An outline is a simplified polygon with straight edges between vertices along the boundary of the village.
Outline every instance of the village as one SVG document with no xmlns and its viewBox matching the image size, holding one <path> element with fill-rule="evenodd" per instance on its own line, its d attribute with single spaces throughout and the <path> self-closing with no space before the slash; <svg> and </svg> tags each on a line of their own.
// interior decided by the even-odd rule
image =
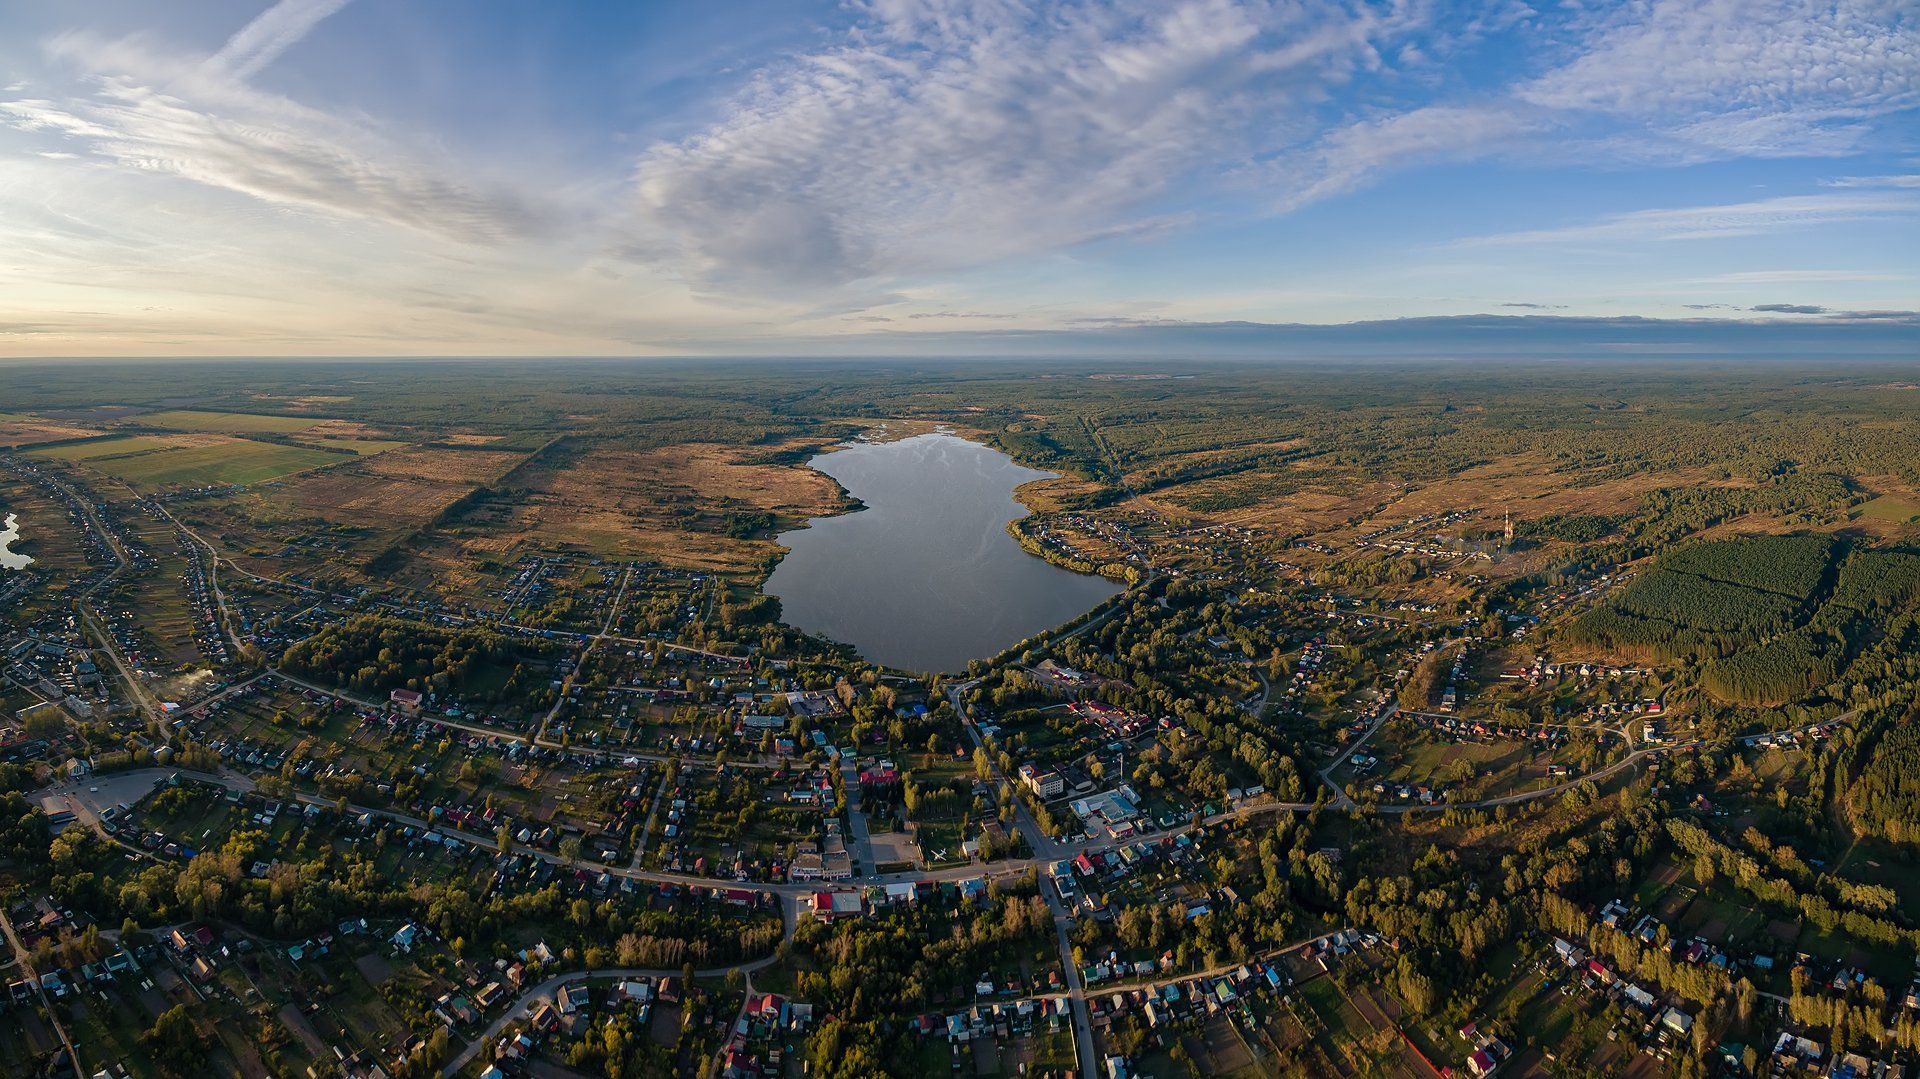
<svg viewBox="0 0 1920 1079">
<path fill-rule="evenodd" d="M 948 675 L 896 670 L 774 622 L 750 582 L 670 561 L 524 543 L 449 575 L 372 588 L 347 556 L 387 557 L 363 535 L 278 525 L 240 550 L 209 526 L 226 502 L 278 496 L 273 482 L 138 489 L 42 458 L 6 457 L 8 483 L 60 510 L 70 532 L 39 561 L 85 571 L 14 587 L 0 632 L 7 690 L 0 756 L 49 853 L 49 873 L 7 898 L 12 934 L 0 1046 L 19 1060 L 74 1056 L 111 1079 L 145 1076 L 186 1013 L 219 1020 L 193 1029 L 243 1073 L 510 1078 L 602 1072 L 615 1057 L 666 1073 L 809 1075 L 828 1047 L 883 1037 L 922 1074 L 1160 1076 L 1192 1074 L 1650 1074 L 1698 1060 L 1725 1074 L 1904 1075 L 1901 1023 L 1920 1024 L 1920 991 L 1901 951 L 1862 955 L 1831 910 L 1880 912 L 1871 932 L 1901 940 L 1882 862 L 1844 852 L 1845 877 L 1746 836 L 1810 798 L 1835 744 L 1849 744 L 1857 707 L 1727 715 L 1673 662 L 1624 658 L 1580 644 L 1563 627 L 1635 579 L 1626 569 L 1472 601 L 1511 554 L 1514 529 L 1467 510 L 1436 511 L 1290 541 L 1236 526 L 1184 527 L 1155 512 L 1037 514 L 1020 533 L 1052 561 L 1121 566 L 1128 590 L 1082 617 Z M 1482 871 L 1565 890 L 1492 904 L 1503 939 L 1475 943 L 1484 976 L 1439 998 L 1430 959 L 1489 898 L 1458 869 L 1464 838 L 1523 820 L 1542 828 L 1610 798 L 1640 836 L 1584 869 L 1579 844 L 1511 851 Z M 1896 1031 L 1873 1052 L 1826 1017 Z M 1354 549 L 1379 559 L 1366 577 L 1342 568 Z"/>
</svg>

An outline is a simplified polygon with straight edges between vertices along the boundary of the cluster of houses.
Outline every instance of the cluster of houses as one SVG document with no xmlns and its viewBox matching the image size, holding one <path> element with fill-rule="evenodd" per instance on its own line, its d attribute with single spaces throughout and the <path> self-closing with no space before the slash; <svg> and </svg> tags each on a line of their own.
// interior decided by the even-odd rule
<svg viewBox="0 0 1920 1079">
<path fill-rule="evenodd" d="M 1837 721 L 1831 721 L 1808 729 L 1803 732 L 1781 732 L 1747 736 L 1740 739 L 1742 744 L 1754 747 L 1792 749 L 1801 747 L 1804 740 L 1817 744 L 1825 741 L 1837 725 Z"/>
<path fill-rule="evenodd" d="M 1825 1079 L 1902 1079 L 1906 1074 L 1906 1066 L 1889 1060 L 1872 1058 L 1860 1052 L 1837 1050 L 1829 1056 L 1823 1043 L 1783 1030 L 1778 1036 L 1769 1055 L 1770 1068 L 1775 1076 L 1803 1075 L 1821 1077 Z"/>
<path fill-rule="evenodd" d="M 1501 1039 L 1490 1032 L 1480 1029 L 1477 1022 L 1468 1022 L 1457 1029 L 1457 1034 L 1467 1045 L 1465 1065 L 1468 1073 L 1478 1079 L 1483 1079 L 1494 1074 L 1512 1055 L 1512 1049 Z"/>
<path fill-rule="evenodd" d="M 1538 613 L 1543 615 L 1594 598 L 1616 585 L 1623 584 L 1634 575 L 1630 572 L 1617 574 L 1604 573 L 1577 588 L 1564 588 L 1543 598 L 1538 604 Z"/>
<path fill-rule="evenodd" d="M 1371 786 L 1372 793 L 1380 797 L 1390 797 L 1423 805 L 1435 805 L 1447 803 L 1450 791 L 1424 783 L 1390 783 L 1383 781 L 1376 781 Z"/>
<path fill-rule="evenodd" d="M 1553 939 L 1553 954 L 1582 984 L 1632 1005 L 1649 1014 L 1658 1002 L 1652 992 L 1618 974 L 1600 958 L 1590 956 L 1583 947 L 1559 936 Z"/>
<path fill-rule="evenodd" d="M 559 987 L 550 997 L 542 997 L 528 1004 L 526 1023 L 503 1034 L 492 1047 L 492 1063 L 481 1072 L 483 1079 L 506 1079 L 510 1076 L 538 1073 L 532 1061 L 542 1045 L 553 1038 L 578 1038 L 588 1035 L 595 1022 L 620 1014 L 631 1014 L 644 1026 L 652 1021 L 656 1008 L 679 1009 L 690 990 L 677 976 L 663 976 L 656 981 L 651 976 L 623 977 L 604 985 L 568 983 Z"/>
<path fill-rule="evenodd" d="M 89 510 L 108 529 L 112 530 L 131 560 L 137 558 L 137 545 L 112 514 L 107 504 L 97 499 L 83 500 L 78 490 L 31 460 L 9 454 L 5 458 L 5 466 L 35 483 L 64 510 L 73 533 L 79 537 L 89 570 L 85 575 L 67 581 L 69 588 L 77 592 L 88 591 L 103 578 L 117 562 L 112 546 L 90 523 Z M 16 575 L 23 581 L 32 581 L 30 571 Z"/>
<path fill-rule="evenodd" d="M 1138 564 L 1146 563 L 1145 551 L 1120 525 L 1109 525 L 1079 514 L 1028 517 L 1013 525 L 1019 534 L 1063 562 L 1084 566 L 1096 562 L 1122 560 Z M 1118 550 L 1090 553 L 1077 542 L 1091 537 L 1100 547 L 1110 545 Z"/>
<path fill-rule="evenodd" d="M 1270 702 L 1283 714 L 1298 712 L 1301 695 L 1314 686 L 1326 657 L 1324 639 L 1316 637 L 1305 644 L 1287 683 L 1275 692 Z"/>
<path fill-rule="evenodd" d="M 0 651 L 4 651 L 4 662 L 0 662 L 4 682 L 26 689 L 44 703 L 56 705 L 74 717 L 86 721 L 110 708 L 105 680 L 91 653 L 82 644 L 75 615 L 50 616 L 43 625 L 0 637 Z M 23 722 L 27 717 L 24 713 L 17 716 Z"/>
<path fill-rule="evenodd" d="M 1633 912 L 1623 901 L 1616 899 L 1603 906 L 1600 916 L 1600 924 L 1635 937 L 1643 946 L 1656 946 L 1664 925 L 1649 913 L 1628 924 Z M 1718 970 L 1730 970 L 1738 962 L 1701 937 L 1696 937 L 1687 942 L 1673 941 L 1669 946 L 1675 957 L 1695 965 L 1706 965 Z M 1762 964 L 1763 968 L 1772 965 L 1769 959 Z"/>
<path fill-rule="evenodd" d="M 1459 681 L 1471 654 L 1470 646 L 1461 648 L 1452 663 L 1440 698 L 1439 707 L 1441 712 L 1451 714 L 1457 710 L 1460 699 Z"/>
<path fill-rule="evenodd" d="M 1455 742 L 1530 742 L 1544 749 L 1549 749 L 1564 743 L 1571 737 L 1567 728 L 1516 724 L 1504 724 L 1491 721 L 1417 714 L 1411 717 L 1416 725 L 1433 731 Z"/>
<path fill-rule="evenodd" d="M 1089 915 L 1103 919 L 1109 915 L 1104 893 L 1148 870 L 1167 868 L 1178 878 L 1190 878 L 1200 871 L 1202 844 L 1191 832 L 1152 840 L 1140 840 L 1097 852 L 1082 850 L 1072 859 L 1050 863 L 1047 877 L 1065 907 L 1076 916 Z M 1209 913 L 1214 903 L 1237 903 L 1239 898 L 1230 887 L 1209 894 L 1195 885 L 1187 885 L 1183 901 L 1187 919 Z M 1096 967 L 1089 974 L 1099 974 Z M 1104 980 L 1105 975 L 1091 980 Z"/>
<path fill-rule="evenodd" d="M 1572 678 L 1584 683 L 1605 680 L 1613 681 L 1648 677 L 1655 672 L 1645 668 L 1615 666 L 1593 662 L 1567 663 L 1552 661 L 1544 654 L 1538 654 L 1532 664 L 1526 667 L 1509 669 L 1502 672 L 1501 679 L 1512 681 L 1524 681 L 1534 686 L 1547 682 L 1558 682 Z"/>
<path fill-rule="evenodd" d="M 1100 685 L 1102 680 L 1091 674 L 1058 664 L 1054 659 L 1043 659 L 1037 666 L 1027 669 L 1029 673 L 1043 690 L 1064 695 L 1076 695 L 1085 690 Z"/>
<path fill-rule="evenodd" d="M 1063 994 L 1004 1001 L 985 1000 L 944 1016 L 929 1013 L 918 1018 L 914 1027 L 924 1036 L 943 1031 L 949 1042 L 958 1045 L 989 1037 L 1004 1039 L 1030 1035 L 1040 1023 L 1053 1032 L 1059 1030 L 1071 1019 L 1071 1003 Z M 993 987 L 991 982 L 982 982 L 974 988 L 979 996 L 983 985 L 990 993 Z"/>
<path fill-rule="evenodd" d="M 771 993 L 749 995 L 722 1048 L 720 1058 L 722 1079 L 749 1079 L 764 1075 L 782 1075 L 792 1040 L 802 1034 L 813 1021 L 813 1006 Z"/>
<path fill-rule="evenodd" d="M 1288 1001 L 1296 983 L 1283 955 L 1246 962 L 1230 970 L 1089 993 L 1088 1000 L 1094 1026 L 1102 1033 L 1123 1022 L 1137 1021 L 1143 1024 L 1154 1043 L 1163 1047 L 1173 1045 L 1179 1023 L 1223 1014 L 1250 1024 L 1257 1022 L 1252 1003 L 1260 999 Z M 1311 970 L 1326 973 L 1345 956 L 1380 943 L 1378 935 L 1347 929 L 1320 937 L 1298 948 L 1298 956 Z M 1110 1057 L 1107 1063 L 1108 1075 L 1135 1075 L 1128 1061 Z"/>
<path fill-rule="evenodd" d="M 185 530 L 171 520 L 158 504 L 143 498 L 135 504 L 152 520 L 173 525 L 175 547 L 186 555 L 186 568 L 181 577 L 182 588 L 193 608 L 193 637 L 196 647 L 215 669 L 225 668 L 231 661 L 225 632 L 222 627 L 216 597 L 211 583 L 208 557 L 204 548 L 193 540 Z"/>
<path fill-rule="evenodd" d="M 860 888 L 840 888 L 813 892 L 802 901 L 802 913 L 823 922 L 862 917 L 892 909 L 905 908 L 931 902 L 947 905 L 958 903 L 976 904 L 985 902 L 991 893 L 984 875 L 955 881 L 920 880 L 871 885 Z"/>
<path fill-rule="evenodd" d="M 1156 730 L 1156 723 L 1150 716 L 1096 700 L 1078 700 L 1068 706 L 1069 712 L 1078 719 L 1096 726 L 1110 737 L 1130 742 Z M 1165 724 L 1170 727 L 1173 721 L 1169 720 Z"/>
</svg>

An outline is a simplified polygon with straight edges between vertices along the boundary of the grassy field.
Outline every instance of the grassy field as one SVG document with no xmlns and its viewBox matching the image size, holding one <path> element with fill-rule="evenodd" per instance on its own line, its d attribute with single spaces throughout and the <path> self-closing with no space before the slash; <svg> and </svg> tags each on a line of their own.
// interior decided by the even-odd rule
<svg viewBox="0 0 1920 1079">
<path fill-rule="evenodd" d="M 221 436 L 130 436 L 34 451 L 34 456 L 80 463 L 138 486 L 155 487 L 258 483 L 348 459 L 343 454 L 307 447 L 258 442 Z"/>
<path fill-rule="evenodd" d="M 187 410 L 154 412 L 138 418 L 147 425 L 186 431 L 242 434 L 249 433 L 273 433 L 288 434 L 306 431 L 322 422 L 319 418 Z"/>
<path fill-rule="evenodd" d="M 1891 495 L 1880 495 L 1854 508 L 1852 515 L 1855 519 L 1864 519 L 1900 525 L 1913 524 L 1920 520 L 1920 503 Z"/>
<path fill-rule="evenodd" d="M 306 440 L 310 445 L 349 452 L 362 457 L 370 457 L 408 446 L 408 442 L 397 440 L 373 438 L 323 436 Z"/>
</svg>

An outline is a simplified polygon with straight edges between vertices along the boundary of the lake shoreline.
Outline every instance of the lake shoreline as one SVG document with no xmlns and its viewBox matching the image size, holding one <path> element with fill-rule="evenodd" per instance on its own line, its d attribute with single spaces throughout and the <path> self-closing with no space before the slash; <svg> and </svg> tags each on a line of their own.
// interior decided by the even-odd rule
<svg viewBox="0 0 1920 1079">
<path fill-rule="evenodd" d="M 22 550 L 16 549 L 14 545 L 26 543 L 21 534 L 19 527 L 19 513 L 9 511 L 0 520 L 0 569 L 15 571 L 24 570 L 35 562 L 34 557 Z"/>
<path fill-rule="evenodd" d="M 1059 476 L 1021 463 L 997 448 L 940 425 L 905 437 L 850 439 L 808 459 L 807 466 L 835 481 L 853 508 L 780 533 L 773 540 L 785 549 L 760 589 L 780 603 L 783 624 L 852 647 L 871 662 L 900 669 L 953 671 L 1078 617 L 1124 591 L 1124 583 L 1063 567 L 1030 551 L 1012 525 L 1037 513 L 1020 489 Z"/>
</svg>

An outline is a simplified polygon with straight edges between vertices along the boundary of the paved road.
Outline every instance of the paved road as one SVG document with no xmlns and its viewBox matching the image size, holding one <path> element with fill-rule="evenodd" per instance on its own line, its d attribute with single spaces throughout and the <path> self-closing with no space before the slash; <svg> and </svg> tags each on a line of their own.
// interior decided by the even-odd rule
<svg viewBox="0 0 1920 1079">
<path fill-rule="evenodd" d="M 1075 1046 L 1083 1079 L 1098 1079 L 1099 1070 L 1085 990 L 1068 935 L 1072 919 L 1051 886 L 1043 881 L 1039 886 L 1054 920 L 1058 954 L 1064 972 L 1075 1030 Z M 1062 852 L 1062 846 L 1043 833 L 1021 799 L 1016 796 L 1014 802 L 1016 828 L 1034 852 L 1037 862 L 1056 860 Z M 977 684 L 976 680 L 954 685 L 948 689 L 949 702 L 961 720 L 976 748 L 985 748 L 985 741 L 961 696 Z M 989 751 L 988 758 L 991 775 L 1001 783 L 1007 782 Z M 1020 860 L 1033 865 L 1036 860 Z"/>
<path fill-rule="evenodd" d="M 1050 884 L 1042 882 L 1041 889 L 1053 918 L 1056 935 L 1056 944 L 1062 964 L 1075 1031 L 1075 1047 L 1083 1079 L 1097 1079 L 1100 1073 L 1098 1057 L 1095 1050 L 1085 986 L 1078 966 L 1075 962 L 1069 936 L 1072 920 Z"/>
<path fill-rule="evenodd" d="M 1323 782 L 1335 792 L 1334 806 L 1341 809 L 1352 809 L 1355 804 L 1344 786 L 1333 778 L 1333 772 L 1339 767 L 1378 732 L 1398 711 L 1398 703 L 1390 702 L 1387 707 L 1371 726 L 1358 738 L 1348 743 L 1319 773 Z"/>
<path fill-rule="evenodd" d="M 850 851 L 852 855 L 856 872 L 864 864 L 870 871 L 878 867 L 872 855 L 870 828 L 865 814 L 861 808 L 861 788 L 857 766 L 851 754 L 841 754 L 839 761 L 843 787 L 846 793 L 847 811 L 851 842 Z"/>
</svg>

